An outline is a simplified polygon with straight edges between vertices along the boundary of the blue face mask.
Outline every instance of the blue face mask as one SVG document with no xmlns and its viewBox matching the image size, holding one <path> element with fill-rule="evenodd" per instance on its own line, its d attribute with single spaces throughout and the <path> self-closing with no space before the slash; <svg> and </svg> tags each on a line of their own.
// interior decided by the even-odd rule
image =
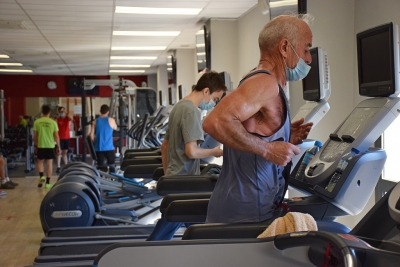
<svg viewBox="0 0 400 267">
<path fill-rule="evenodd" d="M 61 113 L 60 116 L 62 118 L 63 118 L 67 115 L 65 113 Z"/>
<path fill-rule="evenodd" d="M 199 105 L 199 108 L 202 110 L 208 110 L 212 109 L 215 105 L 215 103 L 212 99 L 208 102 L 210 103 L 206 103 L 203 99 L 202 101 Z"/>
<path fill-rule="evenodd" d="M 311 68 L 312 67 L 307 64 L 306 64 L 304 60 L 298 56 L 290 42 L 290 44 L 291 46 L 296 55 L 299 59 L 299 60 L 295 68 L 294 69 L 288 68 L 285 61 L 284 61 L 286 66 L 285 68 L 286 76 L 286 80 L 289 81 L 297 81 L 301 80 L 306 77 Z"/>
</svg>

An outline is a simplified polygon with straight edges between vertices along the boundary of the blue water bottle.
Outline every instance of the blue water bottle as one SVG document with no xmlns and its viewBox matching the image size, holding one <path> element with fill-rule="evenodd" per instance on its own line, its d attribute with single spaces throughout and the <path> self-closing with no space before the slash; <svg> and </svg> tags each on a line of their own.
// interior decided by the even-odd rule
<svg viewBox="0 0 400 267">
<path fill-rule="evenodd" d="M 305 154 L 301 163 L 295 176 L 295 179 L 302 181 L 304 181 L 305 172 L 306 168 L 309 163 L 317 153 L 320 149 L 322 147 L 322 143 L 321 142 L 317 140 L 315 142 L 313 147 L 308 149 Z"/>
</svg>

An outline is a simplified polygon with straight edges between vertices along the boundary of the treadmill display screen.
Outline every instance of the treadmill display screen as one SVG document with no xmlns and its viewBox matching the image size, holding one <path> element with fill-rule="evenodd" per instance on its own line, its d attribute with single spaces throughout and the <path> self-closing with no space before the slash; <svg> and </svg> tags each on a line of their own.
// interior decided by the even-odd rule
<svg viewBox="0 0 400 267">
<path fill-rule="evenodd" d="M 398 54 L 399 49 L 396 41 L 398 38 L 397 25 L 396 27 L 391 23 L 389 23 L 384 25 L 373 28 L 357 34 L 357 52 L 358 68 L 359 94 L 363 96 L 377 97 L 378 96 L 388 96 L 395 93 L 398 88 L 396 88 L 396 79 L 398 79 L 398 73 L 396 73 L 398 62 Z"/>
<path fill-rule="evenodd" d="M 319 66 L 318 49 L 314 48 L 309 50 L 312 57 L 311 69 L 310 70 L 307 76 L 302 80 L 303 90 L 303 99 L 309 101 L 319 101 L 320 99 L 320 79 Z"/>
<path fill-rule="evenodd" d="M 389 38 L 389 32 L 387 31 L 382 33 L 371 36 L 360 40 L 362 49 L 361 52 L 361 63 L 362 73 L 361 81 L 364 83 L 378 82 L 383 81 L 387 81 L 391 79 L 390 72 L 390 49 L 383 49 L 384 47 L 391 48 L 388 45 L 390 41 Z"/>
</svg>

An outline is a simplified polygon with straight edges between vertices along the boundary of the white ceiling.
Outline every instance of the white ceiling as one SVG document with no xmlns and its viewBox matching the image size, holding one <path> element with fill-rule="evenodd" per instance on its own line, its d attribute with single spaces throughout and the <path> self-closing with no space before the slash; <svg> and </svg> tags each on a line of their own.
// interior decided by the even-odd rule
<svg viewBox="0 0 400 267">
<path fill-rule="evenodd" d="M 208 18 L 238 18 L 258 4 L 256 0 L 129 0 L 0 0 L 0 54 L 5 54 L 11 57 L 7 59 L 0 58 L 0 62 L 15 62 L 22 63 L 23 67 L 0 66 L 3 69 L 32 69 L 32 74 L 49 75 L 118 75 L 118 73 L 109 73 L 110 64 L 139 64 L 151 65 L 143 75 L 155 73 L 158 65 L 166 63 L 166 58 L 169 50 L 195 48 L 195 34 Z M 115 13 L 115 6 L 156 7 L 203 8 L 199 15 L 144 15 Z M 112 35 L 112 31 L 181 31 L 177 37 L 150 37 L 120 36 Z M 116 46 L 120 47 L 137 46 L 166 46 L 166 51 L 115 51 L 110 48 Z M 110 56 L 156 56 L 157 60 L 110 60 Z M 6 21 L 17 24 L 23 23 L 28 29 L 6 29 L 1 26 Z M 126 75 L 138 75 L 136 74 L 119 73 Z M 0 72 L 0 74 L 11 74 L 6 72 Z"/>
</svg>

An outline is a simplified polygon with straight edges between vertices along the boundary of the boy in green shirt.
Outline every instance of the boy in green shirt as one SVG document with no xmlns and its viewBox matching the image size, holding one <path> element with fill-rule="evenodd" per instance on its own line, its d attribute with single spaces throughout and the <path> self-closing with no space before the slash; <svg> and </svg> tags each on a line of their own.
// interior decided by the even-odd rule
<svg viewBox="0 0 400 267">
<path fill-rule="evenodd" d="M 52 172 L 52 166 L 53 160 L 56 156 L 55 151 L 55 143 L 57 144 L 57 148 L 56 152 L 58 156 L 60 152 L 60 142 L 58 132 L 58 126 L 55 120 L 50 118 L 50 112 L 51 110 L 49 105 L 42 105 L 42 117 L 34 122 L 34 135 L 35 153 L 37 156 L 38 161 L 37 165 L 40 177 L 39 180 L 38 187 L 42 187 L 45 180 L 44 173 L 44 168 L 43 164 L 46 159 L 46 188 L 51 188 L 50 179 Z"/>
</svg>

